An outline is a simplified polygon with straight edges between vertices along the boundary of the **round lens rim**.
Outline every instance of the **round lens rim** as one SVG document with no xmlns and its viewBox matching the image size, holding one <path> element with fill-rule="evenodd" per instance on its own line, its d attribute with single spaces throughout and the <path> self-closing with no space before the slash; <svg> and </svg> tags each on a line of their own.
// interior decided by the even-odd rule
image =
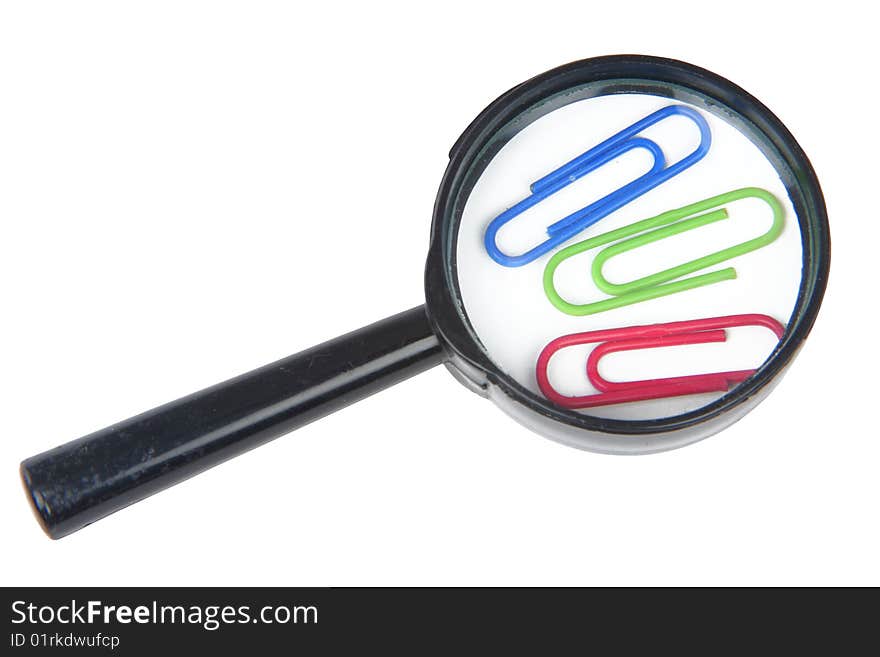
<svg viewBox="0 0 880 657">
<path fill-rule="evenodd" d="M 614 434 L 637 435 L 679 432 L 732 413 L 763 392 L 790 364 L 815 322 L 826 286 L 830 264 L 830 236 L 826 207 L 819 182 L 807 156 L 781 121 L 755 97 L 725 78 L 686 62 L 646 55 L 614 55 L 577 61 L 548 71 L 509 90 L 484 109 L 455 142 L 435 203 L 425 278 L 427 311 L 437 336 L 446 347 L 454 368 L 473 384 L 480 387 L 495 385 L 507 396 L 550 420 L 588 431 Z M 688 89 L 712 100 L 730 110 L 768 143 L 793 176 L 784 181 L 799 219 L 802 239 L 802 276 L 796 304 L 782 340 L 756 374 L 714 402 L 684 414 L 648 420 L 615 420 L 591 416 L 559 408 L 526 388 L 499 369 L 484 350 L 469 321 L 460 296 L 455 266 L 457 227 L 470 190 L 467 186 L 468 174 L 478 166 L 485 167 L 497 151 L 486 150 L 499 130 L 509 129 L 515 120 L 530 110 L 570 90 L 606 80 L 620 89 L 608 93 L 626 93 L 620 81 L 638 81 L 639 91 L 654 84 L 665 92 L 670 86 Z"/>
</svg>

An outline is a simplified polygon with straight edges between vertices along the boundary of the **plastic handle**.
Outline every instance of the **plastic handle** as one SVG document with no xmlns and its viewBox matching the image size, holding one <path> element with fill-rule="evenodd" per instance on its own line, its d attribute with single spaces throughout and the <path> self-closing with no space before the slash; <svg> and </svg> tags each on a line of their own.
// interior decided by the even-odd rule
<svg viewBox="0 0 880 657">
<path fill-rule="evenodd" d="M 443 362 L 444 353 L 429 324 L 424 308 L 419 306 L 243 375 L 188 396 L 23 461 L 20 472 L 30 500 L 48 536 L 57 539 L 211 467 Z"/>
</svg>

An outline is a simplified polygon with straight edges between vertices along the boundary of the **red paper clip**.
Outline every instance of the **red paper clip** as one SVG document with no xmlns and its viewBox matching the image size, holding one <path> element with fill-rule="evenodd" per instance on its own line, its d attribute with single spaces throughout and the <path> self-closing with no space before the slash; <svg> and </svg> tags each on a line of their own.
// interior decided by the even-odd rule
<svg viewBox="0 0 880 657">
<path fill-rule="evenodd" d="M 548 343 L 539 356 L 536 368 L 536 377 L 540 389 L 549 400 L 562 407 L 574 409 L 710 392 L 724 392 L 755 373 L 755 369 L 681 376 L 628 382 L 612 382 L 603 378 L 598 370 L 599 361 L 604 355 L 615 352 L 671 346 L 724 342 L 726 338 L 725 328 L 748 326 L 762 326 L 772 331 L 781 339 L 786 328 L 776 320 L 764 314 L 743 314 L 730 316 L 585 332 L 561 336 Z M 547 372 L 550 359 L 558 351 L 567 347 L 591 343 L 599 343 L 588 356 L 586 368 L 589 381 L 600 393 L 572 397 L 560 394 L 550 384 Z"/>
</svg>

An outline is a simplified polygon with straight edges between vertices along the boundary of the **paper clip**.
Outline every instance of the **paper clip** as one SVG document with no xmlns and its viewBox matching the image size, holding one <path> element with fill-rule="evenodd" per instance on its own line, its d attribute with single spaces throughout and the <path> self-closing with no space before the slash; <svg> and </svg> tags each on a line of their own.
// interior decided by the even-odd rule
<svg viewBox="0 0 880 657">
<path fill-rule="evenodd" d="M 784 208 L 774 195 L 760 188 L 745 188 L 729 192 L 619 228 L 564 248 L 550 258 L 544 272 L 543 283 L 546 296 L 556 308 L 570 315 L 581 316 L 593 314 L 711 284 L 736 278 L 736 270 L 732 267 L 673 282 L 669 281 L 759 249 L 773 242 L 782 232 L 784 225 Z M 720 206 L 747 198 L 758 198 L 770 206 L 773 215 L 772 224 L 766 233 L 747 241 L 690 261 L 626 283 L 613 283 L 607 280 L 602 271 L 604 264 L 615 255 L 727 218 L 727 209 Z M 597 288 L 613 297 L 584 304 L 573 304 L 562 298 L 555 288 L 554 277 L 557 267 L 566 259 L 586 251 L 612 242 L 617 242 L 597 253 L 592 265 L 592 278 Z"/>
<path fill-rule="evenodd" d="M 530 185 L 531 194 L 494 218 L 486 229 L 484 240 L 486 251 L 493 260 L 506 267 L 518 267 L 529 263 L 550 251 L 616 210 L 693 165 L 705 156 L 711 146 L 711 133 L 708 123 L 695 109 L 681 105 L 670 105 L 647 116 L 553 171 Z M 653 165 L 648 172 L 598 200 L 570 214 L 546 228 L 549 239 L 524 253 L 512 256 L 502 252 L 497 246 L 496 236 L 501 227 L 528 209 L 580 178 L 621 155 L 637 148 L 645 149 L 654 157 Z M 700 144 L 694 151 L 680 160 L 668 166 L 662 150 L 654 141 L 634 135 L 673 115 L 687 116 L 698 126 L 700 133 Z"/>
<path fill-rule="evenodd" d="M 726 342 L 725 328 L 748 326 L 760 326 L 771 330 L 781 340 L 785 330 L 784 326 L 771 317 L 761 314 L 741 314 L 737 315 L 577 333 L 559 337 L 548 343 L 539 356 L 536 367 L 536 376 L 539 388 L 546 398 L 561 407 L 575 409 L 711 392 L 725 392 L 755 373 L 755 369 L 732 371 L 625 382 L 611 382 L 602 377 L 598 369 L 599 361 L 603 356 L 614 352 L 684 345 Z M 589 355 L 586 368 L 588 380 L 600 392 L 581 396 L 566 396 L 555 390 L 548 380 L 548 363 L 556 352 L 567 347 L 599 342 Z"/>
</svg>

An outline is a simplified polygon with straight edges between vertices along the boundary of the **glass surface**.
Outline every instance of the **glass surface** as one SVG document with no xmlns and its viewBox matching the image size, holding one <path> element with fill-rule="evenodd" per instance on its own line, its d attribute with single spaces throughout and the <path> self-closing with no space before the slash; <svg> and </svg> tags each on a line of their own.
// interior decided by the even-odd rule
<svg viewBox="0 0 880 657">
<path fill-rule="evenodd" d="M 581 101 L 573 94 L 542 105 L 498 133 L 500 147 L 474 182 L 461 216 L 456 243 L 456 278 L 467 318 L 490 358 L 507 374 L 536 395 L 544 396 L 536 380 L 536 363 L 543 348 L 557 337 L 575 333 L 750 313 L 766 314 L 785 325 L 795 306 L 801 275 L 801 234 L 784 182 L 788 172 L 777 170 L 762 143 L 735 126 L 736 116 L 685 91 L 669 88 L 669 97 L 644 93 L 619 93 L 595 96 L 596 90 L 581 89 Z M 571 316 L 550 303 L 544 284 L 545 268 L 555 252 L 573 244 L 716 195 L 749 186 L 768 190 L 780 203 L 785 219 L 780 236 L 764 247 L 673 280 L 678 280 L 734 267 L 736 278 L 585 316 Z M 504 267 L 489 256 L 484 241 L 486 228 L 495 217 L 529 195 L 530 184 L 645 116 L 670 104 L 684 104 L 698 111 L 710 125 L 713 143 L 704 159 L 603 218 L 543 256 L 520 267 Z M 614 383 L 759 368 L 779 340 L 764 326 L 724 329 L 726 341 L 617 351 L 612 346 L 597 367 L 602 377 Z M 612 257 L 601 271 L 610 282 L 626 282 L 724 249 L 766 233 L 772 222 L 772 209 L 760 199 L 748 198 L 725 204 L 729 217 Z M 497 248 L 508 254 L 520 254 L 547 239 L 546 227 L 648 172 L 653 162 L 648 149 L 631 149 L 560 190 L 509 222 L 497 232 Z M 577 412 L 617 419 L 650 419 L 673 416 L 703 407 L 727 392 L 717 391 L 586 408 Z M 612 297 L 597 288 L 591 275 L 592 261 L 603 245 L 564 260 L 555 271 L 552 284 L 562 298 L 575 305 Z M 597 392 L 587 375 L 586 361 L 597 343 L 567 347 L 551 357 L 547 371 L 550 384 L 562 396 L 581 396 Z M 638 134 L 657 143 L 671 164 L 693 151 L 699 142 L 699 130 L 689 118 L 674 115 Z"/>
</svg>

